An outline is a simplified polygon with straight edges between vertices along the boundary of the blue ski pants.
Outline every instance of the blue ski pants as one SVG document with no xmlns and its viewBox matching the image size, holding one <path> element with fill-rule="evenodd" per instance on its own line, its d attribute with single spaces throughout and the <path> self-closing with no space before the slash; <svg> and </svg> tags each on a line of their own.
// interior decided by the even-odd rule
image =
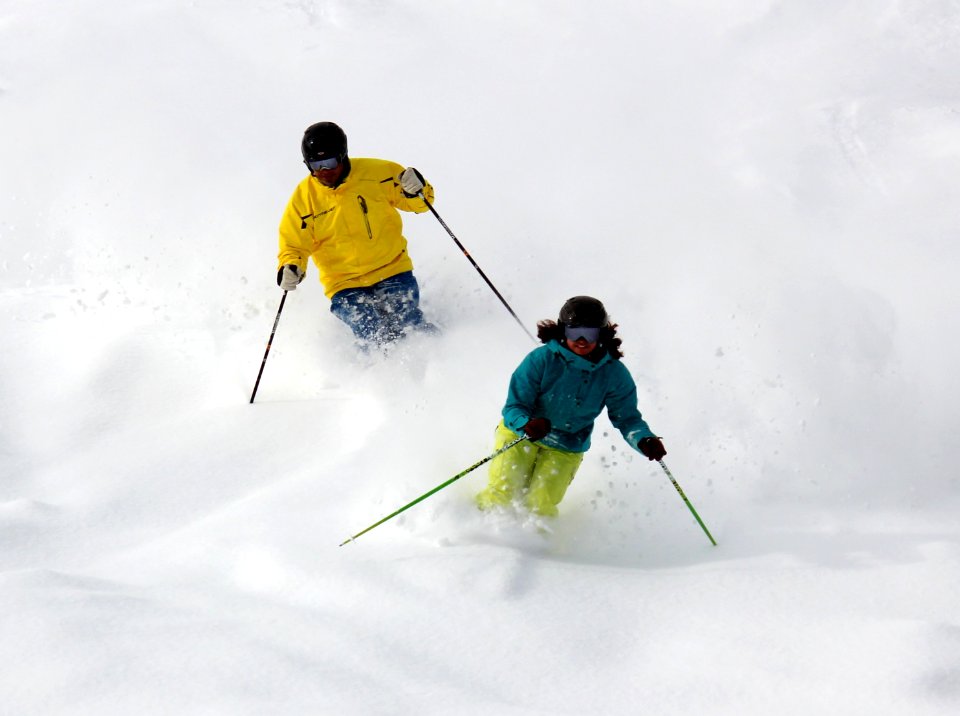
<svg viewBox="0 0 960 716">
<path fill-rule="evenodd" d="M 419 306 L 419 285 L 412 272 L 407 271 L 390 277 L 368 287 L 350 288 L 337 292 L 331 299 L 330 311 L 339 319 L 349 326 L 357 339 L 363 344 L 382 345 L 398 339 L 411 329 L 435 331 L 435 327 L 425 321 Z"/>
</svg>

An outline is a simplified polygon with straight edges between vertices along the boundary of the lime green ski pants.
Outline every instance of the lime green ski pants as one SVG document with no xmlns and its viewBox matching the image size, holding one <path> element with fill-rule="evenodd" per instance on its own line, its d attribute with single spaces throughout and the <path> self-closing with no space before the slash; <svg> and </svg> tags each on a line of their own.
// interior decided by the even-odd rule
<svg viewBox="0 0 960 716">
<path fill-rule="evenodd" d="M 575 453 L 547 447 L 524 441 L 499 455 L 490 462 L 488 486 L 476 496 L 477 505 L 482 509 L 518 502 L 535 514 L 553 516 L 558 514 L 557 505 L 561 502 L 583 459 L 583 453 Z M 518 436 L 501 422 L 495 430 L 495 449 L 499 449 Z"/>
</svg>

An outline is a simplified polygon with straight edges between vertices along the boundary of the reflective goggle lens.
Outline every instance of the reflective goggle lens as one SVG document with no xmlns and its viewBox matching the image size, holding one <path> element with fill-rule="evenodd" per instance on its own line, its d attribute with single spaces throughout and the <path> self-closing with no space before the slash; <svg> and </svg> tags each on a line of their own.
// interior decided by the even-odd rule
<svg viewBox="0 0 960 716">
<path fill-rule="evenodd" d="M 600 328 L 596 327 L 587 327 L 565 326 L 564 330 L 566 339 L 572 342 L 582 339 L 589 343 L 597 343 L 599 336 Z"/>
<path fill-rule="evenodd" d="M 321 170 L 331 170 L 337 168 L 341 162 L 337 156 L 324 159 L 316 160 L 307 162 L 309 169 L 313 172 Z"/>
</svg>

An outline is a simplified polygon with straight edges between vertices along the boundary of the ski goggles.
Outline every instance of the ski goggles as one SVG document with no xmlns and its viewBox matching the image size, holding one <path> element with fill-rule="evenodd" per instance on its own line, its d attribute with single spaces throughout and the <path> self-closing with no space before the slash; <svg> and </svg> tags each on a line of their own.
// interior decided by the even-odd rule
<svg viewBox="0 0 960 716">
<path fill-rule="evenodd" d="M 589 343 L 596 343 L 599 337 L 600 327 L 564 326 L 564 333 L 567 340 L 574 342 L 582 339 Z"/>
<path fill-rule="evenodd" d="M 337 168 L 340 163 L 339 157 L 330 157 L 330 158 L 308 161 L 306 163 L 311 172 L 323 170 L 332 170 Z"/>
</svg>

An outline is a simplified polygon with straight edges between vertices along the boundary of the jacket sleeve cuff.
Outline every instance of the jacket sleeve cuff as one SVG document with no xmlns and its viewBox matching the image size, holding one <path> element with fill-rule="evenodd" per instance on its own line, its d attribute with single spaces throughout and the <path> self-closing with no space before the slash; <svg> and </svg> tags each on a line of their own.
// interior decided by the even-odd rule
<svg viewBox="0 0 960 716">
<path fill-rule="evenodd" d="M 524 425 L 528 422 L 530 418 L 524 414 L 515 412 L 511 412 L 510 414 L 504 414 L 504 425 L 515 433 L 522 434 Z"/>
<path fill-rule="evenodd" d="M 657 437 L 649 430 L 638 429 L 629 432 L 624 436 L 633 449 L 639 451 L 638 444 L 640 440 L 649 437 Z"/>
</svg>

